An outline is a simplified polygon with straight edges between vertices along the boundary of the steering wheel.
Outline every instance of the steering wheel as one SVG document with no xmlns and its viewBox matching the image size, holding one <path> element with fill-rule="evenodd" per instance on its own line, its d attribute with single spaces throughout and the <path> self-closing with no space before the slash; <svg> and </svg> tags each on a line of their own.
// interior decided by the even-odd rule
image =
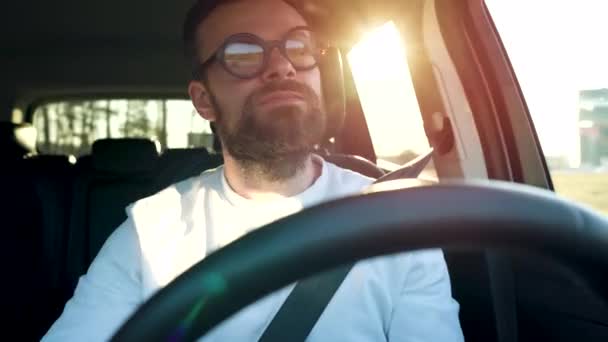
<svg viewBox="0 0 608 342">
<path fill-rule="evenodd" d="M 208 256 L 154 295 L 119 329 L 113 341 L 193 340 L 201 336 L 242 308 L 270 293 L 305 277 L 351 262 L 371 257 L 418 249 L 445 247 L 464 247 L 473 249 L 500 248 L 508 251 L 527 250 L 554 258 L 575 271 L 604 302 L 608 304 L 608 281 L 599 270 L 605 270 L 608 265 L 608 220 L 586 208 L 558 197 L 554 193 L 529 186 L 496 181 L 431 184 L 420 180 L 397 180 L 375 185 L 366 193 L 329 202 L 307 209 L 258 229 Z"/>
</svg>

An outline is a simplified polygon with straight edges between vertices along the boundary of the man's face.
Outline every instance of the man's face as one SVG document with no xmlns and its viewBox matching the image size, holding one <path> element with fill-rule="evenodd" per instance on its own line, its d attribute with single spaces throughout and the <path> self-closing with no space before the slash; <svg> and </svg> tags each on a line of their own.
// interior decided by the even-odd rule
<svg viewBox="0 0 608 342">
<path fill-rule="evenodd" d="M 319 68 L 299 72 L 278 50 L 274 48 L 266 67 L 260 75 L 250 79 L 239 78 L 229 73 L 218 63 L 213 63 L 206 69 L 207 85 L 194 80 L 190 86 L 190 93 L 200 114 L 210 121 L 215 121 L 218 132 L 227 151 L 234 159 L 261 162 L 267 160 L 286 159 L 307 154 L 315 144 L 319 144 L 326 124 L 326 119 L 323 106 Z M 248 33 L 253 34 L 265 40 L 281 40 L 287 32 L 295 27 L 308 25 L 304 19 L 291 7 L 280 0 L 250 0 L 230 3 L 219 6 L 198 28 L 197 35 L 199 60 L 204 61 L 220 47 L 226 38 L 239 33 Z M 193 89 L 193 83 L 195 91 L 200 91 L 204 94 L 198 104 Z"/>
</svg>

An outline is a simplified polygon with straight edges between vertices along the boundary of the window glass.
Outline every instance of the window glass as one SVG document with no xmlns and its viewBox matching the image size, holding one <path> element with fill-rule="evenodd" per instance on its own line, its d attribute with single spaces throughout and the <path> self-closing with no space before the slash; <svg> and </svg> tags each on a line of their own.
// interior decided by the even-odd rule
<svg viewBox="0 0 608 342">
<path fill-rule="evenodd" d="M 393 22 L 389 22 L 371 31 L 358 42 L 348 54 L 348 61 L 352 70 L 355 83 L 378 160 L 379 165 L 388 169 L 394 168 L 403 164 L 421 154 L 430 151 L 429 143 L 423 128 L 423 123 L 407 62 L 406 51 L 402 37 Z M 435 179 L 434 172 L 430 169 L 425 171 Z"/>
<path fill-rule="evenodd" d="M 533 119 L 552 177 L 557 192 L 574 200 L 590 205 L 608 214 L 608 46 L 605 42 L 608 31 L 604 18 L 608 12 L 608 1 L 598 0 L 569 0 L 563 1 L 541 0 L 486 0 L 486 4 L 493 18 L 513 66 Z"/>
<path fill-rule="evenodd" d="M 38 107 L 34 113 L 34 124 L 38 131 L 37 145 L 39 153 L 48 154 L 68 154 L 79 156 L 90 153 L 91 146 L 95 140 L 105 138 L 145 137 L 157 140 L 163 148 L 206 147 L 211 149 L 213 140 L 208 122 L 199 117 L 189 100 L 175 99 L 98 99 L 100 100 L 64 101 L 48 103 Z"/>
</svg>

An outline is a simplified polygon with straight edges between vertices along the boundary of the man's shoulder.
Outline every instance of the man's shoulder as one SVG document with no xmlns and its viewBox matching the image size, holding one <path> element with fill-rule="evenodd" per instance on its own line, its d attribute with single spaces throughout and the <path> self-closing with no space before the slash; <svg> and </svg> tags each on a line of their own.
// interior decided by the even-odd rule
<svg viewBox="0 0 608 342">
<path fill-rule="evenodd" d="M 348 191 L 360 191 L 372 184 L 375 180 L 373 178 L 366 176 L 352 170 L 341 167 L 329 162 L 325 162 L 327 168 L 330 186 Z"/>
<path fill-rule="evenodd" d="M 167 188 L 175 188 L 180 194 L 185 195 L 189 193 L 193 190 L 197 190 L 201 188 L 205 189 L 208 188 L 217 188 L 221 186 L 221 179 L 223 172 L 223 165 L 213 169 L 206 170 L 199 174 L 176 183 L 175 183 Z"/>
<path fill-rule="evenodd" d="M 217 168 L 204 171 L 201 174 L 191 177 L 170 185 L 151 195 L 140 199 L 134 202 L 127 207 L 127 212 L 130 216 L 135 212 L 144 210 L 149 213 L 152 212 L 161 213 L 174 208 L 181 207 L 181 202 L 192 200 L 192 202 L 200 189 L 215 188 L 221 185 L 222 166 Z"/>
</svg>

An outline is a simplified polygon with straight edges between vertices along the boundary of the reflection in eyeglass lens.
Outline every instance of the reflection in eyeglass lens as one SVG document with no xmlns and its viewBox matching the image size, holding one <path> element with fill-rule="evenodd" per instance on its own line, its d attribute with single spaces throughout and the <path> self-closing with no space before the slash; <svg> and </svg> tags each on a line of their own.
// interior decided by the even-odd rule
<svg viewBox="0 0 608 342">
<path fill-rule="evenodd" d="M 264 52 L 262 47 L 254 43 L 237 43 L 239 42 L 227 45 L 224 51 L 224 61 L 227 67 L 240 74 L 245 74 L 252 73 L 261 67 L 264 57 Z"/>
<path fill-rule="evenodd" d="M 251 38 L 243 38 L 243 41 L 234 41 L 224 47 L 223 56 L 224 65 L 232 72 L 238 75 L 243 76 L 253 75 L 262 68 L 266 57 L 265 47 L 259 43 L 254 41 L 247 41 Z M 297 30 L 290 33 L 289 37 L 282 41 L 283 47 L 282 52 L 292 64 L 295 68 L 312 68 L 316 63 L 316 58 L 315 53 L 316 49 L 312 33 L 308 30 Z"/>
<path fill-rule="evenodd" d="M 298 67 L 307 67 L 311 66 L 315 64 L 315 60 L 312 47 L 310 42 L 303 41 L 291 39 L 286 41 L 286 50 L 288 57 L 293 64 Z"/>
</svg>

